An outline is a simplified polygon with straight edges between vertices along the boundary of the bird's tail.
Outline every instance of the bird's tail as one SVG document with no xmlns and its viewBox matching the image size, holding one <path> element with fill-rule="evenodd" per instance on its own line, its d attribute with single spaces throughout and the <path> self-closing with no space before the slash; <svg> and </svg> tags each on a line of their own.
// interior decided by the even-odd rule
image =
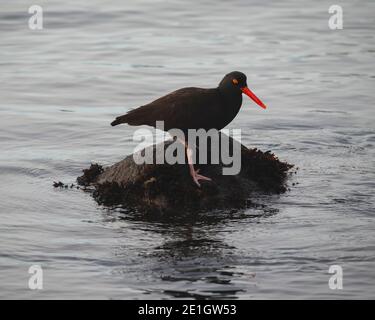
<svg viewBox="0 0 375 320">
<path fill-rule="evenodd" d="M 122 123 L 126 123 L 127 121 L 127 115 L 121 115 L 123 116 L 116 117 L 116 118 L 111 124 L 111 126 L 115 126 Z"/>
</svg>

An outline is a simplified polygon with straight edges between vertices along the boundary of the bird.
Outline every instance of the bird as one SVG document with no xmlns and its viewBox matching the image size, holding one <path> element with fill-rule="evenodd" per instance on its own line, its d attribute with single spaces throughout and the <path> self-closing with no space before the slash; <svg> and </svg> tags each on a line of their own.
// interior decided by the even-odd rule
<svg viewBox="0 0 375 320">
<path fill-rule="evenodd" d="M 248 88 L 246 75 L 238 71 L 234 71 L 225 75 L 216 88 L 206 88 L 188 87 L 179 89 L 161 97 L 147 104 L 131 110 L 125 114 L 117 117 L 110 125 L 115 126 L 121 124 L 126 124 L 134 126 L 146 125 L 156 127 L 156 121 L 164 121 L 164 130 L 179 129 L 186 133 L 190 129 L 198 130 L 203 129 L 207 131 L 211 129 L 221 130 L 231 122 L 236 116 L 240 110 L 242 103 L 242 94 L 246 95 L 262 108 L 267 109 L 266 105 Z M 210 181 L 210 178 L 199 174 L 199 169 L 195 171 L 192 157 L 193 151 L 185 139 L 185 141 L 179 141 L 185 145 L 190 174 L 195 184 L 200 188 L 200 180 Z"/>
</svg>

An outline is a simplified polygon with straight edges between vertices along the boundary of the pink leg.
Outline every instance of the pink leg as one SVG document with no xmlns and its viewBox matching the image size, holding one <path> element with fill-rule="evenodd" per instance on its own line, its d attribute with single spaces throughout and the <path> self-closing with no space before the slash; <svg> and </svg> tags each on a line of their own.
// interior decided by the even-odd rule
<svg viewBox="0 0 375 320">
<path fill-rule="evenodd" d="M 178 139 L 181 143 L 183 143 L 186 148 L 186 151 L 188 162 L 190 173 L 194 182 L 196 183 L 199 188 L 200 186 L 199 180 L 211 181 L 211 178 L 204 176 L 199 174 L 199 169 L 197 170 L 194 169 L 193 161 L 192 154 L 193 156 L 193 151 L 185 141 Z"/>
</svg>

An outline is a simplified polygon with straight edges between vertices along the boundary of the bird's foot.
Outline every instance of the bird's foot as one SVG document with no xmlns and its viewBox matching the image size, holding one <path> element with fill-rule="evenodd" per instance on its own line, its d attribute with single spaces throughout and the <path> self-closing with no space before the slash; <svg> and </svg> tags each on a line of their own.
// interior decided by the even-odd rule
<svg viewBox="0 0 375 320">
<path fill-rule="evenodd" d="M 210 181 L 212 181 L 212 179 L 210 178 L 199 174 L 200 169 L 196 170 L 195 172 L 194 168 L 191 173 L 192 178 L 196 185 L 199 187 L 201 186 L 199 182 L 199 180 Z"/>
</svg>

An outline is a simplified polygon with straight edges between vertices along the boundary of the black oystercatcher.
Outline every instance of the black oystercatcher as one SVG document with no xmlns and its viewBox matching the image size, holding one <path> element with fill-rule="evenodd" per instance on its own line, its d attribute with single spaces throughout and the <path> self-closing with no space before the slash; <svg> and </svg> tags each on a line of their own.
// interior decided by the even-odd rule
<svg viewBox="0 0 375 320">
<path fill-rule="evenodd" d="M 203 129 L 207 130 L 214 129 L 220 130 L 230 123 L 235 117 L 239 111 L 242 103 L 242 92 L 248 96 L 261 107 L 267 109 L 262 101 L 251 92 L 247 85 L 245 74 L 236 71 L 228 74 L 222 79 L 217 88 L 206 89 L 191 87 L 179 89 L 156 100 L 150 103 L 132 110 L 126 114 L 116 118 L 111 124 L 113 126 L 123 123 L 136 126 L 143 125 L 156 126 L 156 121 L 164 121 L 164 129 L 167 131 L 171 129 L 179 129 L 187 133 L 187 129 Z M 180 141 L 186 145 L 187 156 L 191 175 L 195 183 L 200 187 L 199 180 L 212 180 L 200 174 L 194 169 L 192 157 L 192 151 L 185 141 Z"/>
</svg>

